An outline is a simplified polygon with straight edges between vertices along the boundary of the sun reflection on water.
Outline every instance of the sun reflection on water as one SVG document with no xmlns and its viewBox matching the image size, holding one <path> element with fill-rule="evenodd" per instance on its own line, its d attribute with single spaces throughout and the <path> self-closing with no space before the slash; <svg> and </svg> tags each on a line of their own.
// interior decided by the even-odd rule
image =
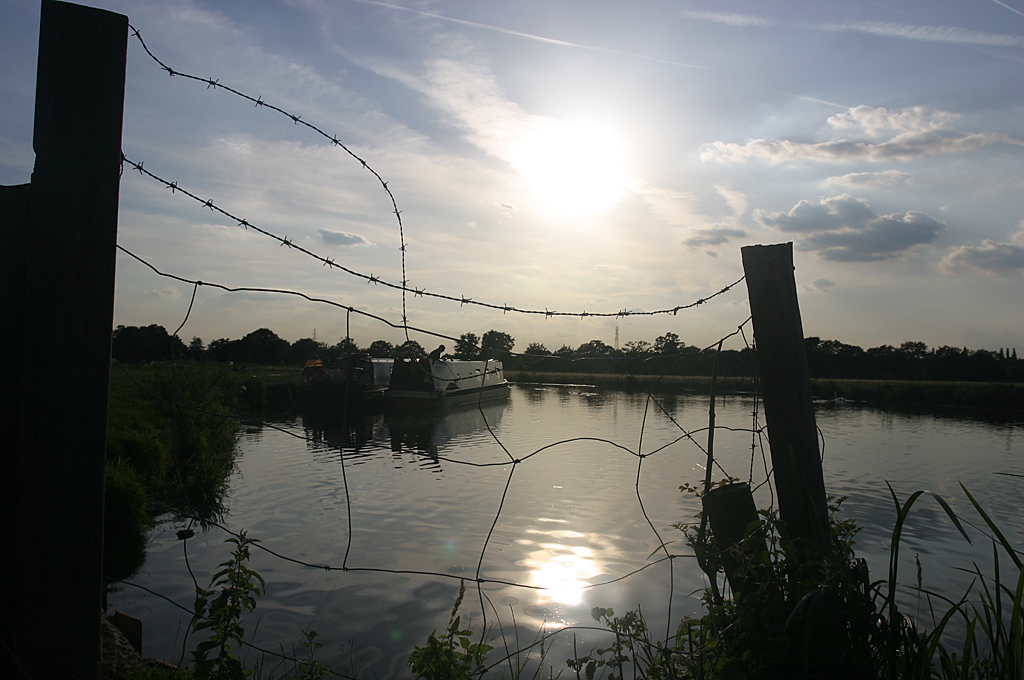
<svg viewBox="0 0 1024 680">
<path fill-rule="evenodd" d="M 531 544 L 536 548 L 528 553 L 520 564 L 530 570 L 530 583 L 541 588 L 541 603 L 554 603 L 572 606 L 581 604 L 584 591 L 589 584 L 589 580 L 601 573 L 600 565 L 592 548 L 585 544 L 589 542 L 586 534 L 567 530 L 542 531 L 530 529 L 525 533 L 537 535 L 539 540 L 519 540 L 524 544 Z"/>
</svg>

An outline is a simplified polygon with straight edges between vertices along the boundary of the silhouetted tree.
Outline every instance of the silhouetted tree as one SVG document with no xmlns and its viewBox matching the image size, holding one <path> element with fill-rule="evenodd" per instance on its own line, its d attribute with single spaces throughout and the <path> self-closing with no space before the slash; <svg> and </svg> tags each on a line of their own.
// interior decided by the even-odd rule
<svg viewBox="0 0 1024 680">
<path fill-rule="evenodd" d="M 678 354 L 681 348 L 685 347 L 685 343 L 680 343 L 678 334 L 668 332 L 664 335 L 656 338 L 653 347 L 654 352 L 658 354 L 664 354 L 669 355 L 674 354 Z"/>
<path fill-rule="evenodd" d="M 186 357 L 191 360 L 196 361 L 201 360 L 206 358 L 206 349 L 201 338 L 197 337 L 193 337 L 190 342 L 186 353 Z"/>
<path fill-rule="evenodd" d="M 207 351 L 209 358 L 216 362 L 224 363 L 229 362 L 242 361 L 241 356 L 239 340 L 233 340 L 225 338 L 220 338 L 211 342 Z"/>
<path fill-rule="evenodd" d="M 594 339 L 586 343 L 581 344 L 576 351 L 577 354 L 584 357 L 608 357 L 613 356 L 615 352 L 614 348 L 598 339 Z"/>
<path fill-rule="evenodd" d="M 371 343 L 367 352 L 373 357 L 378 358 L 389 358 L 395 356 L 395 348 L 390 342 L 383 340 L 376 340 Z"/>
<path fill-rule="evenodd" d="M 488 330 L 482 337 L 480 342 L 481 354 L 489 358 L 500 358 L 504 355 L 511 352 L 515 344 L 514 338 L 506 333 L 493 330 Z"/>
<path fill-rule="evenodd" d="M 186 346 L 177 336 L 171 337 L 164 327 L 155 324 L 145 327 L 139 327 L 119 325 L 113 332 L 112 341 L 112 358 L 127 363 L 133 363 L 166 360 L 171 359 L 172 349 L 176 358 L 184 358 L 187 350 Z"/>
<path fill-rule="evenodd" d="M 413 359 L 426 358 L 427 353 L 417 341 L 413 340 L 408 340 L 395 348 L 395 356 L 398 358 L 408 358 Z"/>
<path fill-rule="evenodd" d="M 631 357 L 647 357 L 654 351 L 654 347 L 650 342 L 643 340 L 632 340 L 626 342 L 623 351 L 623 355 Z"/>
<path fill-rule="evenodd" d="M 480 354 L 480 339 L 473 333 L 463 333 L 456 342 L 454 355 L 457 359 L 468 360 L 476 359 Z"/>
<path fill-rule="evenodd" d="M 551 353 L 544 344 L 535 342 L 533 342 L 527 345 L 526 354 L 537 355 L 550 355 Z"/>
<path fill-rule="evenodd" d="M 352 353 L 358 353 L 362 351 L 351 338 L 341 338 L 338 343 L 331 348 L 332 353 L 339 355 L 343 353 L 351 354 Z"/>
<path fill-rule="evenodd" d="M 246 363 L 274 365 L 286 362 L 290 345 L 287 341 L 282 339 L 269 329 L 261 328 L 248 334 L 239 340 L 238 351 L 241 360 Z"/>
<path fill-rule="evenodd" d="M 326 344 L 315 340 L 311 338 L 302 338 L 292 343 L 288 351 L 289 363 L 298 364 L 304 364 L 307 359 L 313 355 L 320 356 L 322 360 L 328 358 L 323 355 L 327 353 L 327 348 Z"/>
</svg>

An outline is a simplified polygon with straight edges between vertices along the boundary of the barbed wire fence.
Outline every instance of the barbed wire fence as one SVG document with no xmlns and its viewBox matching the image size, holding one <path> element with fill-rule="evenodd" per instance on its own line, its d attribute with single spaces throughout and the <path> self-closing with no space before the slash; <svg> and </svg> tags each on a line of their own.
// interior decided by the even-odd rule
<svg viewBox="0 0 1024 680">
<path fill-rule="evenodd" d="M 619 359 L 556 356 L 508 352 L 510 356 L 571 363 L 613 361 L 646 393 L 640 433 L 634 446 L 600 437 L 569 437 L 524 451 L 515 451 L 491 427 L 481 403 L 476 404 L 492 440 L 507 458 L 490 462 L 468 461 L 439 453 L 429 458 L 471 468 L 509 467 L 491 525 L 482 543 L 472 577 L 435 571 L 350 564 L 353 538 L 352 496 L 346 471 L 346 460 L 352 457 L 343 444 L 339 446 L 348 527 L 345 551 L 341 564 L 299 558 L 279 552 L 257 541 L 252 546 L 277 559 L 306 568 L 331 572 L 397 574 L 475 583 L 482 620 L 481 637 L 487 629 L 488 603 L 484 586 L 504 586 L 536 591 L 547 590 L 546 586 L 488 577 L 484 570 L 484 561 L 514 478 L 520 467 L 570 443 L 585 441 L 600 443 L 636 459 L 634 489 L 639 508 L 659 547 L 644 561 L 617 577 L 581 586 L 584 591 L 616 584 L 666 562 L 670 563 L 665 638 L 672 639 L 672 604 L 675 588 L 673 563 L 680 559 L 696 559 L 696 554 L 673 552 L 645 508 L 640 482 L 646 461 L 683 442 L 694 446 L 706 457 L 708 468 L 716 467 L 728 478 L 735 478 L 713 454 L 713 432 L 720 429 L 751 434 L 748 482 L 753 486 L 755 461 L 760 451 L 766 478 L 758 484 L 771 486 L 771 472 L 764 448 L 766 433 L 760 422 L 756 391 L 750 426 L 743 428 L 714 424 L 713 415 L 708 427 L 686 429 L 656 395 L 656 387 L 684 356 L 722 351 L 723 342 L 740 335 L 746 347 L 751 346 L 746 337 L 747 319 L 726 335 L 704 348 L 690 348 L 677 355 L 656 357 L 670 364 L 654 379 L 644 380 Z M 492 303 L 461 295 L 454 295 L 411 286 L 406 271 L 406 243 L 401 211 L 387 182 L 367 162 L 338 139 L 298 116 L 211 78 L 203 78 L 175 70 L 156 57 L 142 39 L 139 30 L 132 25 L 132 34 L 150 57 L 170 76 L 182 77 L 231 94 L 286 117 L 337 145 L 375 177 L 389 198 L 399 229 L 402 281 L 395 282 L 351 269 L 270 231 L 161 176 L 122 154 L 123 164 L 180 195 L 231 220 L 244 229 L 250 229 L 341 273 L 402 292 L 402 317 L 398 322 L 336 301 L 294 290 L 248 286 L 234 286 L 167 273 L 146 259 L 119 244 L 116 248 L 159 276 L 193 286 L 188 312 L 172 338 L 187 325 L 200 288 L 208 286 L 228 293 L 257 292 L 302 298 L 312 303 L 346 310 L 346 322 L 353 313 L 403 332 L 408 341 L 410 331 L 455 342 L 461 340 L 453 335 L 409 324 L 407 296 L 430 297 L 464 306 L 476 306 L 498 311 L 545 317 L 613 317 L 671 315 L 703 305 L 736 288 L 742 278 L 707 296 L 688 303 L 650 311 L 634 310 L 569 312 Z M 176 431 L 178 411 L 192 411 L 275 430 L 298 440 L 314 443 L 310 435 L 244 414 L 218 413 L 183 403 L 177 391 L 177 372 L 171 359 L 175 386 L 173 401 L 162 398 L 139 383 L 125 365 L 113 364 L 141 389 L 174 410 Z M 180 532 L 188 573 L 198 590 L 198 582 L 188 562 L 188 540 L 196 523 L 239 537 L 228 525 L 142 498 L 158 512 L 170 512 L 181 520 L 188 520 L 188 527 Z M 661 414 L 679 431 L 674 439 L 644 452 L 644 437 L 649 413 Z M 542 634 L 539 640 L 511 651 L 506 657 L 488 665 L 488 671 L 552 637 L 576 630 L 608 630 L 590 626 L 568 626 Z M 196 612 L 151 589 L 129 580 L 122 583 L 152 593 L 195 617 Z M 260 652 L 298 663 L 296 657 L 245 643 Z M 332 676 L 347 678 L 354 677 L 331 669 Z M 700 434 L 709 437 L 706 446 L 696 439 Z M 500 367 L 486 369 L 480 380 Z M 408 451 L 413 455 L 429 456 L 419 451 Z M 490 608 L 501 623 L 496 609 Z"/>
</svg>

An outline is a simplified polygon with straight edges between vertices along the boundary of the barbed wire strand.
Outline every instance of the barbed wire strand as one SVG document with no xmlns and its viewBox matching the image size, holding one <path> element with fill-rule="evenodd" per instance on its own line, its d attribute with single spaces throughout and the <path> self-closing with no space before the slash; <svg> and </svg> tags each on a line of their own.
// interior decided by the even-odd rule
<svg viewBox="0 0 1024 680">
<path fill-rule="evenodd" d="M 388 183 L 368 162 L 339 140 L 336 135 L 330 135 L 320 128 L 281 108 L 264 101 L 261 96 L 255 98 L 236 89 L 220 83 L 219 79 L 205 78 L 178 71 L 168 66 L 153 54 L 143 39 L 140 31 L 135 26 L 128 24 L 132 34 L 139 42 L 150 58 L 172 77 L 177 76 L 206 84 L 208 89 L 221 89 L 253 103 L 258 108 L 262 107 L 279 113 L 292 120 L 293 124 L 303 126 L 319 135 L 344 151 L 355 160 L 377 180 L 389 198 L 399 229 L 402 278 L 403 282 L 407 281 L 406 268 L 406 259 L 407 245 L 405 241 L 402 214 L 397 205 L 397 201 Z M 407 291 L 403 286 L 402 293 L 402 318 L 407 320 Z"/>
<path fill-rule="evenodd" d="M 458 303 L 462 306 L 471 305 L 504 312 L 550 317 L 606 317 L 623 318 L 633 316 L 675 315 L 679 312 L 698 307 L 731 290 L 745 279 L 742 277 L 718 291 L 690 303 L 653 311 L 623 309 L 615 312 L 560 312 L 547 309 L 541 310 L 521 308 L 505 304 L 501 305 L 480 301 L 464 296 L 456 296 L 434 292 L 409 286 L 403 275 L 403 284 L 393 283 L 373 274 L 366 275 L 338 263 L 329 257 L 323 256 L 295 243 L 292 239 L 275 234 L 229 212 L 216 205 L 212 199 L 204 199 L 172 182 L 158 176 L 145 168 L 142 162 L 137 163 L 122 154 L 122 160 L 140 173 L 161 183 L 174 192 L 183 194 L 207 208 L 236 222 L 238 226 L 255 231 L 275 240 L 281 245 L 305 254 L 331 269 L 336 269 L 371 283 L 410 293 L 417 297 L 430 297 Z M 400 328 L 406 327 L 407 319 Z"/>
<path fill-rule="evenodd" d="M 461 338 L 415 326 L 398 324 L 385 318 L 333 300 L 311 296 L 299 291 L 251 286 L 233 287 L 214 282 L 197 280 L 162 271 L 144 258 L 118 244 L 117 249 L 139 262 L 159 276 L 191 285 L 205 286 L 229 292 L 257 292 L 295 296 L 314 303 L 328 305 L 378 321 L 394 329 L 406 329 L 432 337 L 460 343 Z M 567 356 L 559 354 L 540 355 L 508 351 L 503 353 L 509 356 L 569 362 L 605 362 L 619 358 L 591 356 Z M 717 344 L 717 340 L 705 348 L 690 348 L 677 354 L 648 356 L 640 360 L 645 363 L 666 360 L 674 361 L 653 384 L 660 381 L 681 357 L 707 352 Z M 733 332 L 726 336 L 726 340 L 737 333 Z M 474 349 L 480 350 L 479 345 L 474 345 Z"/>
</svg>

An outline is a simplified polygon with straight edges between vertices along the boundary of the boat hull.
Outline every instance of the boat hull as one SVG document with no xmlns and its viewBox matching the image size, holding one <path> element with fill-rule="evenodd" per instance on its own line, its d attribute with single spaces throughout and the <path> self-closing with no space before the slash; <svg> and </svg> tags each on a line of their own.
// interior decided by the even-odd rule
<svg viewBox="0 0 1024 680">
<path fill-rule="evenodd" d="M 426 408 L 440 406 L 470 405 L 479 403 L 505 399 L 509 396 L 510 390 L 508 383 L 502 383 L 480 387 L 446 391 L 406 389 L 391 387 L 386 394 L 388 405 L 393 405 L 397 407 L 415 407 Z"/>
<path fill-rule="evenodd" d="M 396 360 L 386 396 L 388 404 L 398 407 L 426 407 L 444 405 L 470 404 L 507 398 L 510 390 L 508 383 L 504 378 L 501 362 L 493 360 L 479 361 L 427 361 Z"/>
</svg>

